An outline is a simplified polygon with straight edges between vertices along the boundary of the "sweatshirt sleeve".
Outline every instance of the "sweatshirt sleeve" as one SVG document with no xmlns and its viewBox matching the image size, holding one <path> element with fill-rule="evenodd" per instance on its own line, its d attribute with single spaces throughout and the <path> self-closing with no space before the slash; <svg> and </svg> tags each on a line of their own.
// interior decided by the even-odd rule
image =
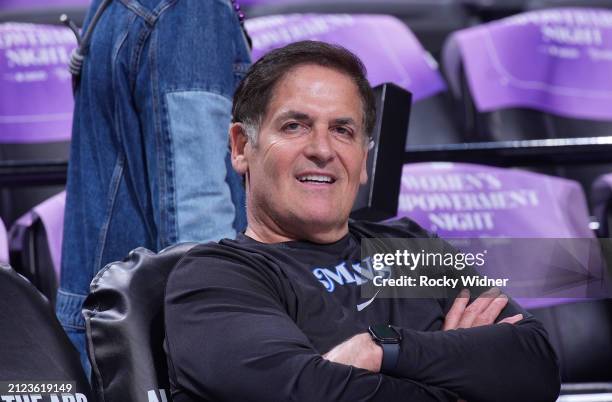
<svg viewBox="0 0 612 402">
<path fill-rule="evenodd" d="M 508 305 L 499 316 L 498 320 L 520 313 L 526 318 L 515 324 L 497 324 L 465 329 L 445 331 L 425 332 L 406 329 L 399 329 L 402 335 L 401 354 L 397 370 L 403 376 L 430 385 L 447 389 L 459 395 L 462 399 L 472 402 L 496 400 L 500 402 L 528 400 L 532 402 L 556 401 L 560 388 L 560 375 L 556 356 L 548 340 L 546 332 L 541 323 L 510 299 Z M 447 312 L 453 300 L 449 300 L 448 305 L 442 307 Z"/>
<path fill-rule="evenodd" d="M 326 361 L 315 349 L 304 334 L 287 314 L 275 283 L 279 279 L 273 274 L 253 269 L 248 262 L 236 263 L 234 255 L 233 261 L 201 256 L 189 253 L 174 270 L 167 283 L 165 309 L 166 344 L 173 394 L 191 395 L 195 400 L 286 401 L 457 401 L 457 396 L 441 388 L 424 385 L 415 380 L 394 378 L 349 366 Z"/>
</svg>

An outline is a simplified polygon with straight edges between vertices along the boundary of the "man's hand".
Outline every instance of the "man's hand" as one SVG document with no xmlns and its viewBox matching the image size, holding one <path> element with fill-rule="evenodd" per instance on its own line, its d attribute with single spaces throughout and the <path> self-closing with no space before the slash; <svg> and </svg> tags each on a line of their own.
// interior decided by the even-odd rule
<svg viewBox="0 0 612 402">
<path fill-rule="evenodd" d="M 375 343 L 369 333 L 363 333 L 354 336 L 351 338 L 336 346 L 324 355 L 323 358 L 330 361 L 368 370 L 374 372 L 379 372 L 381 367 L 383 354 L 382 347 Z"/>
<path fill-rule="evenodd" d="M 469 290 L 463 289 L 455 300 L 445 319 L 443 330 L 448 330 L 460 328 L 468 328 L 486 325 L 493 324 L 508 302 L 508 298 L 497 288 L 492 288 L 482 294 L 469 305 Z M 498 323 L 506 323 L 513 324 L 523 319 L 522 314 L 518 314 L 504 319 Z"/>
</svg>

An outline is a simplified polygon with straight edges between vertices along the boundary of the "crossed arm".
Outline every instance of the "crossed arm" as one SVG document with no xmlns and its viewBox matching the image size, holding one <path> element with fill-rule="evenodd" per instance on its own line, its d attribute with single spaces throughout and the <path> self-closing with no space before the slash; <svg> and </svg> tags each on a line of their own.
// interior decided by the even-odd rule
<svg viewBox="0 0 612 402">
<path fill-rule="evenodd" d="M 400 401 L 456 401 L 461 398 L 471 402 L 528 400 L 534 402 L 555 400 L 559 387 L 558 370 L 554 356 L 541 325 L 531 318 L 520 321 L 520 316 L 504 318 L 500 325 L 489 325 L 497 316 L 507 301 L 504 297 L 482 298 L 467 306 L 467 298 L 456 299 L 447 316 L 444 331 L 423 332 L 402 328 L 403 344 L 398 369 L 403 378 L 396 378 L 378 373 L 381 355 L 374 357 L 380 348 L 362 334 L 338 346 L 322 356 L 288 314 L 275 291 L 277 278 L 272 275 L 262 281 L 261 272 L 254 274 L 246 265 L 212 264 L 201 259 L 185 262 L 172 273 L 166 296 L 166 337 L 173 388 L 201 399 L 220 400 L 287 400 L 348 401 L 371 400 Z"/>
<path fill-rule="evenodd" d="M 445 319 L 443 330 L 446 331 L 461 328 L 470 328 L 493 324 L 508 303 L 508 298 L 497 289 L 493 289 L 479 297 L 472 303 L 468 305 L 470 299 L 468 290 L 464 290 L 454 301 Z M 382 363 L 383 352 L 381 347 L 374 342 L 368 333 L 362 333 L 355 336 L 338 345 L 322 356 L 330 361 L 365 369 L 372 372 L 380 372 Z M 523 315 L 519 313 L 503 319 L 496 323 L 514 324 L 523 319 Z"/>
<path fill-rule="evenodd" d="M 468 305 L 469 296 L 465 294 L 455 299 L 446 317 L 442 331 L 423 332 L 400 329 L 403 337 L 401 357 L 396 371 L 398 375 L 430 385 L 442 387 L 453 392 L 468 401 L 514 401 L 519 400 L 542 401 L 555 401 L 559 391 L 559 374 L 555 356 L 546 339 L 546 335 L 540 323 L 530 317 L 524 318 L 521 313 L 508 316 L 508 312 L 516 311 L 512 306 L 508 306 L 509 299 L 497 289 L 491 289 Z M 363 333 L 355 336 L 335 347 L 324 355 L 326 359 L 379 373 L 382 360 L 382 348 L 373 342 L 368 334 Z"/>
</svg>

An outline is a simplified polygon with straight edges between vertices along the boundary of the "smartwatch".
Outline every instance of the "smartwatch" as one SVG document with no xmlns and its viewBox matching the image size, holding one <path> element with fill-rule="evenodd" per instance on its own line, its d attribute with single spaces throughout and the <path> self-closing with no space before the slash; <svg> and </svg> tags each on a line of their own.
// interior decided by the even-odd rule
<svg viewBox="0 0 612 402">
<path fill-rule="evenodd" d="M 373 340 L 383 348 L 383 355 L 381 367 L 381 373 L 386 374 L 393 374 L 397 365 L 399 359 L 400 351 L 401 334 L 394 328 L 387 324 L 378 324 L 369 326 L 368 330 Z"/>
</svg>

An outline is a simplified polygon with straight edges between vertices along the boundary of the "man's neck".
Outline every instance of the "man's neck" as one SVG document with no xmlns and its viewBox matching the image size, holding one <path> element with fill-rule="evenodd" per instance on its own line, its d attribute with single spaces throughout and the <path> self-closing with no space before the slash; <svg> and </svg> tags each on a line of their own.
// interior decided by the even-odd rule
<svg viewBox="0 0 612 402">
<path fill-rule="evenodd" d="M 292 233 L 282 229 L 273 223 L 269 225 L 262 224 L 249 216 L 249 222 L 245 234 L 251 238 L 260 242 L 269 244 L 301 240 L 322 244 L 328 244 L 338 241 L 348 233 L 348 223 L 343 227 L 336 228 L 332 230 L 305 231 L 301 233 Z"/>
</svg>

